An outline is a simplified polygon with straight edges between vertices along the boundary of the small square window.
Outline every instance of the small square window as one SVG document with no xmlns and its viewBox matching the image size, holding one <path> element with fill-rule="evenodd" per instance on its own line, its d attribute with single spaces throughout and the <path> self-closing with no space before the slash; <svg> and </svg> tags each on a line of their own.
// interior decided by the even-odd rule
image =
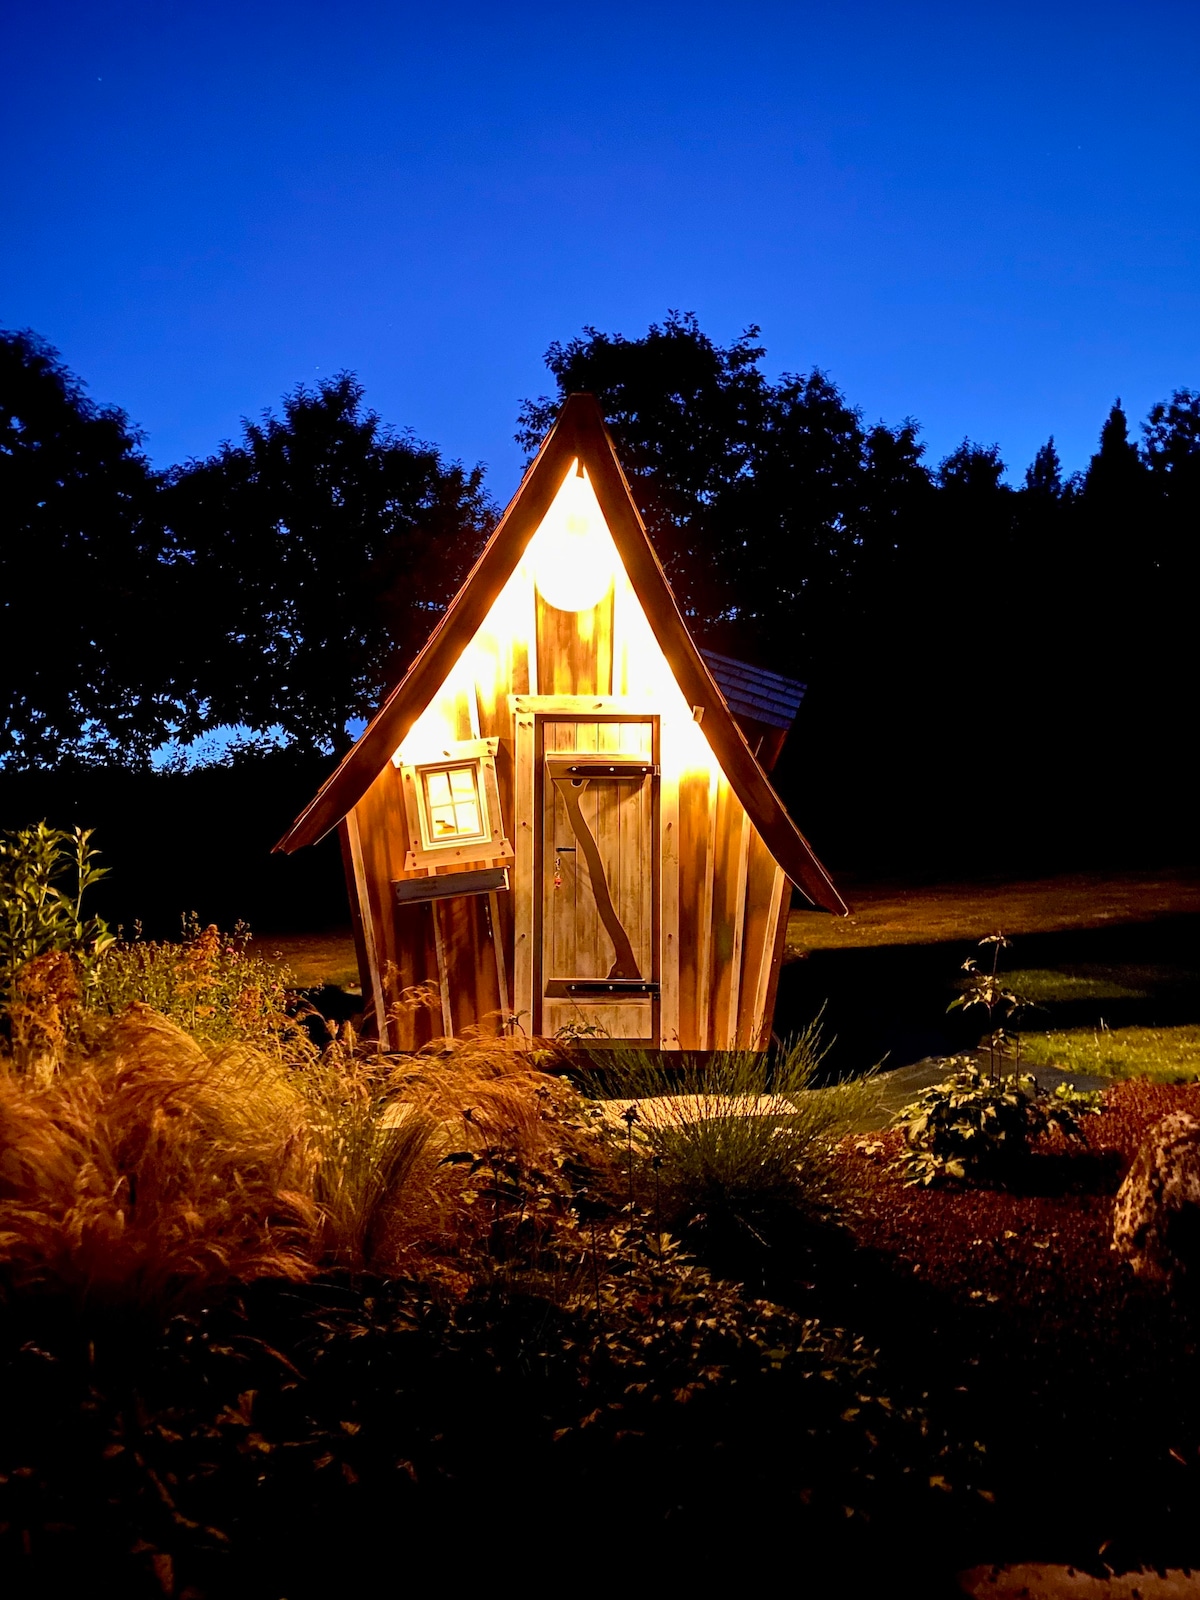
<svg viewBox="0 0 1200 1600">
<path fill-rule="evenodd" d="M 405 872 L 512 859 L 512 846 L 503 836 L 495 766 L 498 740 L 460 741 L 445 748 L 442 760 L 401 765 L 408 838 Z"/>
<path fill-rule="evenodd" d="M 436 770 L 423 770 L 421 774 L 428 839 L 431 844 L 482 838 L 484 832 L 482 820 L 483 811 L 478 780 L 478 763 L 473 763 Z"/>
</svg>

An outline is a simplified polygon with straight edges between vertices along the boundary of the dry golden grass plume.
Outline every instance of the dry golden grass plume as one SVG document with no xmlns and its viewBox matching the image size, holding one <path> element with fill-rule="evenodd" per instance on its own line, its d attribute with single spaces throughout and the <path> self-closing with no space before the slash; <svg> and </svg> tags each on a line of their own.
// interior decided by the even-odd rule
<svg viewBox="0 0 1200 1600">
<path fill-rule="evenodd" d="M 427 1244 L 440 1238 L 444 1214 L 454 1197 L 453 1177 L 438 1164 L 445 1147 L 438 1141 L 436 1121 L 417 1106 L 393 1107 L 378 1060 L 358 1058 L 335 1048 L 309 1061 L 294 1079 L 305 1101 L 314 1158 L 312 1192 L 319 1213 L 318 1246 L 322 1259 L 332 1265 L 392 1272 L 408 1270 Z"/>
<path fill-rule="evenodd" d="M 474 1227 L 461 1167 L 442 1160 L 452 1151 L 501 1151 L 528 1167 L 550 1166 L 559 1153 L 598 1157 L 575 1091 L 543 1070 L 527 1042 L 475 1033 L 439 1042 L 398 1062 L 337 1038 L 321 1053 L 298 1032 L 286 1044 L 202 1042 L 148 1005 L 134 1001 L 112 1018 L 91 1011 L 85 1027 L 71 1025 L 80 992 L 75 967 L 47 957 L 27 967 L 9 1009 L 10 1054 L 0 1057 L 0 1274 L 12 1285 L 46 1284 L 83 1297 L 168 1306 L 223 1283 L 270 1275 L 302 1280 L 324 1267 L 454 1277 L 456 1257 Z M 206 958 L 202 933 L 194 959 Z"/>
<path fill-rule="evenodd" d="M 501 1149 L 531 1165 L 538 1165 L 562 1149 L 599 1156 L 597 1142 L 582 1123 L 582 1098 L 565 1080 L 545 1071 L 547 1051 L 532 1048 L 525 1037 L 499 1036 L 468 1028 L 460 1037 L 436 1040 L 392 1069 L 388 1084 L 393 1095 L 418 1107 L 446 1128 L 456 1148 L 478 1150 L 488 1147 Z"/>
<path fill-rule="evenodd" d="M 0 1254 L 11 1282 L 47 1282 L 83 1296 L 168 1304 L 215 1283 L 267 1275 L 301 1280 L 312 1273 L 319 1214 L 311 1195 L 314 1162 L 303 1101 L 277 1066 L 245 1052 L 226 1051 L 211 1059 L 186 1034 L 144 1006 L 133 1005 L 108 1029 L 100 1044 L 46 1081 L 12 1070 L 0 1071 Z"/>
</svg>

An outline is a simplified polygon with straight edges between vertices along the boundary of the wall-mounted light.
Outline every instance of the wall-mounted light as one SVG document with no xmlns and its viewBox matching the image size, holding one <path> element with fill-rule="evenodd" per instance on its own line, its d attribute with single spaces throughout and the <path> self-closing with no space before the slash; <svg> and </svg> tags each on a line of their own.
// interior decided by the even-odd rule
<svg viewBox="0 0 1200 1600">
<path fill-rule="evenodd" d="M 572 613 L 590 609 L 602 601 L 613 584 L 618 556 L 591 485 L 583 469 L 575 461 L 526 552 L 536 588 L 548 605 Z"/>
</svg>

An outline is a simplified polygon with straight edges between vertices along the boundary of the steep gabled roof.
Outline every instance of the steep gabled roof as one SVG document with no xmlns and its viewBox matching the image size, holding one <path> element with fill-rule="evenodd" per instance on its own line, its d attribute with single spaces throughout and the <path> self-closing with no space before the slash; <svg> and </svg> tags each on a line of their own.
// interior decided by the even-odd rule
<svg viewBox="0 0 1200 1600">
<path fill-rule="evenodd" d="M 431 702 L 517 566 L 576 458 L 583 465 L 637 598 L 689 706 L 703 709 L 701 728 L 742 806 L 783 872 L 816 904 L 842 915 L 848 910 L 824 869 L 792 821 L 755 758 L 687 628 L 639 514 L 594 396 L 572 393 L 475 566 L 404 678 L 388 695 L 369 725 L 275 849 L 288 853 L 320 839 L 349 813 L 381 772 L 418 717 Z"/>
</svg>

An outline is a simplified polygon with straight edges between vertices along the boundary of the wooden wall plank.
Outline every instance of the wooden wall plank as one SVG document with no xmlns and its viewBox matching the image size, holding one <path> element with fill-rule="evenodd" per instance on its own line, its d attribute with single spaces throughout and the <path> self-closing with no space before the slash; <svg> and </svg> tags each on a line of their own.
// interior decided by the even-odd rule
<svg viewBox="0 0 1200 1600">
<path fill-rule="evenodd" d="M 702 967 L 706 964 L 710 913 L 703 896 L 709 829 L 709 773 L 692 770 L 685 773 L 676 786 L 677 843 L 676 890 L 677 949 L 688 954 L 680 960 L 677 984 L 677 1032 L 681 1049 L 703 1049 L 704 1026 L 700 979 Z"/>
<path fill-rule="evenodd" d="M 664 771 L 659 780 L 658 808 L 657 873 L 659 884 L 659 916 L 653 935 L 657 945 L 660 992 L 657 1026 L 657 1044 L 665 1051 L 681 1047 L 681 1007 L 680 988 L 681 968 L 693 960 L 690 954 L 685 957 L 680 935 L 680 847 L 679 784 L 673 773 Z M 662 728 L 658 725 L 658 748 L 653 751 L 654 758 L 661 766 Z"/>
<path fill-rule="evenodd" d="M 755 1041 L 761 1032 L 762 1010 L 773 949 L 779 900 L 782 893 L 783 876 L 758 832 L 750 824 L 745 899 L 741 975 L 736 1033 L 738 1048 L 756 1048 Z"/>
<path fill-rule="evenodd" d="M 614 596 L 612 587 L 596 607 L 580 612 L 566 612 L 549 605 L 540 594 L 536 595 L 536 623 L 538 690 L 543 695 L 576 694 L 611 695 L 613 679 L 613 628 Z"/>
<path fill-rule="evenodd" d="M 771 955 L 760 973 L 754 1011 L 756 1026 L 748 1041 L 748 1048 L 764 1050 L 771 1040 L 779 978 L 785 951 L 787 923 L 791 896 L 791 886 L 782 869 L 778 869 L 772 898 L 773 917 L 764 937 Z"/>
<path fill-rule="evenodd" d="M 710 1018 L 708 1048 L 718 1050 L 735 1048 L 745 883 L 745 813 L 730 785 L 722 778 L 718 781 L 714 851 Z"/>
<path fill-rule="evenodd" d="M 787 946 L 787 915 L 792 907 L 792 886 L 781 868 L 779 875 L 782 879 L 778 908 L 774 922 L 774 937 L 771 943 L 771 962 L 766 971 L 763 989 L 762 1023 L 754 1046 L 755 1050 L 766 1050 L 766 1046 L 770 1045 L 774 1027 L 774 1003 L 779 992 L 779 975 L 784 965 L 784 952 Z"/>
<path fill-rule="evenodd" d="M 702 858 L 702 876 L 700 884 L 700 924 L 701 932 L 698 956 L 698 994 L 699 1048 L 712 1049 L 712 1002 L 715 977 L 715 877 L 717 856 L 720 774 L 714 763 L 709 770 L 706 809 L 706 830 Z"/>
<path fill-rule="evenodd" d="M 364 1008 L 373 1012 L 377 1037 L 383 1050 L 388 1048 L 387 1018 L 375 932 L 375 915 L 366 879 L 357 813 L 354 809 L 340 824 L 344 865 L 348 862 L 356 947 L 359 959 L 360 977 Z"/>
<path fill-rule="evenodd" d="M 453 1038 L 455 1030 L 451 1003 L 450 974 L 445 942 L 439 912 L 441 908 L 437 902 L 430 902 L 428 908 L 432 924 L 437 965 L 438 992 L 440 997 L 442 1032 L 444 1039 Z"/>
<path fill-rule="evenodd" d="M 736 910 L 733 947 L 730 966 L 730 982 L 727 1017 L 725 1023 L 725 1035 L 729 1042 L 728 1048 L 736 1048 L 737 1042 L 745 927 L 746 893 L 750 843 L 753 827 L 743 808 L 739 821 L 734 823 L 737 836 L 736 856 L 737 870 L 734 893 L 734 903 Z"/>
</svg>

